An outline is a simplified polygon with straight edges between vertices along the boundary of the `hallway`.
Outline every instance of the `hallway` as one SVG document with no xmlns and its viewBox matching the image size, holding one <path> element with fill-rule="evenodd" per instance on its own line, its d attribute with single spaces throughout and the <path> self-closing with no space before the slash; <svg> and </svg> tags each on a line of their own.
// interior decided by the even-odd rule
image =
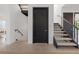
<svg viewBox="0 0 79 59">
<path fill-rule="evenodd" d="M 79 49 L 75 48 L 75 47 L 71 47 L 71 46 L 77 46 L 78 45 L 72 42 L 72 39 L 70 37 L 69 38 L 67 33 L 62 33 L 63 31 L 58 27 L 55 28 L 58 32 L 55 32 L 56 36 L 55 38 L 56 38 L 59 46 L 62 46 L 63 45 L 63 47 L 62 47 L 61 48 L 59 47 L 59 48 L 56 48 L 53 43 L 53 37 L 55 36 L 53 35 L 53 18 L 54 17 L 53 14 L 54 12 L 52 10 L 54 10 L 54 5 L 51 5 L 51 4 L 40 5 L 40 4 L 39 5 L 34 4 L 34 5 L 27 5 L 27 6 L 23 7 L 24 5 L 17 5 L 16 3 L 15 5 L 1 5 L 0 7 L 1 7 L 1 11 L 0 11 L 0 14 L 2 12 L 2 14 L 3 16 L 7 16 L 8 18 L 7 18 L 7 22 L 6 23 L 8 24 L 7 27 L 10 30 L 7 30 L 7 36 L 6 36 L 7 38 L 5 43 L 7 43 L 7 44 L 2 44 L 2 43 L 0 43 L 0 53 L 4 53 L 4 54 L 7 54 L 8 53 L 8 54 L 35 54 L 38 53 L 38 54 L 49 54 L 50 53 L 50 54 L 55 54 L 55 53 L 79 53 Z M 46 21 L 46 23 L 49 23 L 47 25 L 44 25 L 44 27 L 43 27 L 43 25 L 39 25 L 39 27 L 37 26 L 38 28 L 37 29 L 42 30 L 39 32 L 40 35 L 38 35 L 38 37 L 36 39 L 38 41 L 37 39 L 40 38 L 40 41 L 41 41 L 41 39 L 43 40 L 44 38 L 42 37 L 43 36 L 42 33 L 44 33 L 44 35 L 47 33 L 47 35 L 46 36 L 44 36 L 45 38 L 46 39 L 48 37 L 47 41 L 48 41 L 48 44 L 45 43 L 42 43 L 42 42 L 39 43 L 33 43 L 33 26 L 32 26 L 33 25 L 33 20 L 35 20 L 33 19 L 33 8 L 35 8 L 36 7 L 37 9 L 39 9 L 39 7 L 46 8 L 48 9 L 49 8 L 49 10 L 48 11 L 46 10 L 46 12 L 44 12 L 45 13 L 47 12 L 47 15 L 46 14 L 42 14 L 43 12 L 41 12 L 41 14 L 39 13 L 39 15 L 37 16 L 37 19 L 39 19 L 39 20 L 41 19 L 44 18 L 44 16 L 45 16 L 45 21 L 43 20 L 43 21 L 40 21 L 40 23 L 39 23 L 39 21 L 37 22 L 37 25 L 38 23 L 40 24 L 44 24 L 45 22 Z M 56 18 L 59 18 L 58 21 L 56 19 L 54 19 L 56 23 L 58 23 L 61 25 L 60 23 L 63 23 L 61 21 L 59 22 L 59 19 L 61 20 L 61 16 L 59 12 L 58 16 L 56 15 Z M 28 16 L 25 16 L 22 12 L 23 10 L 26 10 L 27 11 L 27 10 L 30 10 L 27 13 Z M 39 15 L 43 15 L 43 17 L 38 18 L 39 17 Z M 23 7 L 24 8 L 23 10 L 20 10 L 22 6 Z M 25 8 L 25 7 L 30 6 L 28 8 Z M 65 37 L 61 37 L 61 36 L 65 36 Z M 63 5 L 59 6 L 62 7 Z M 4 12 L 4 15 L 3 15 L 3 12 Z M 5 13 L 8 13 L 5 15 Z M 48 13 L 49 13 L 49 16 L 48 16 Z M 58 34 L 58 32 L 61 32 Z M 60 37 L 57 37 L 57 36 L 60 36 Z M 67 46 L 67 47 L 64 47 L 64 46 Z M 47 22 L 46 19 L 48 20 Z M 61 39 L 63 38 L 64 40 Z M 8 10 L 6 11 L 6 9 Z M 36 14 L 38 14 L 37 12 Z M 8 14 L 10 14 L 10 16 Z M 46 18 L 47 16 L 48 18 Z M 45 26 L 47 27 L 45 28 Z M 40 26 L 41 28 L 39 28 Z M 41 34 L 42 36 L 40 36 Z M 26 41 L 27 39 L 28 41 Z M 11 42 L 12 44 L 10 44 Z M 36 29 L 35 29 L 36 32 Z M 9 45 L 6 45 L 9 44 Z M 9 7 L 11 7 L 9 8 Z M 52 44 L 50 45 L 50 44 Z M 2 6 L 3 6 L 3 7 Z M 6 8 L 5 7 L 6 7 Z M 37 7 L 38 7 L 38 8 Z M 5 8 L 5 9 L 4 9 Z M 10 10 L 9 10 L 10 9 Z M 60 10 L 61 11 L 61 10 Z M 57 12 L 57 11 L 56 11 Z M 55 13 L 56 14 L 56 13 Z M 30 16 L 29 15 L 30 15 Z M 45 15 L 46 15 L 46 16 Z M 35 16 L 36 17 L 36 16 Z M 44 22 L 43 22 L 44 21 Z M 49 25 L 49 26 L 48 26 Z M 35 27 L 36 27 L 36 26 Z M 44 28 L 44 29 L 43 29 Z M 48 28 L 48 29 L 47 29 Z M 17 32 L 16 32 L 17 31 Z M 38 32 L 38 31 L 37 31 Z M 48 32 L 48 33 L 47 32 Z M 37 35 L 37 34 L 36 34 Z M 36 36 L 35 36 L 36 37 Z M 48 36 L 49 36 L 49 37 Z M 41 37 L 41 38 L 40 37 Z M 16 40 L 17 39 L 17 40 Z M 45 40 L 44 40 L 45 41 Z M 28 44 L 29 43 L 29 44 Z M 70 46 L 70 47 L 69 47 Z"/>
</svg>

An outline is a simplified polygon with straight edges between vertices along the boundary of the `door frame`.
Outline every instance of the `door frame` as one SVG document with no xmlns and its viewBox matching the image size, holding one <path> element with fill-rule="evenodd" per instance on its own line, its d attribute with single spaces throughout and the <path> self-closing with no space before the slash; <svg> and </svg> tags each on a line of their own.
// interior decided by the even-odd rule
<svg viewBox="0 0 79 59">
<path fill-rule="evenodd" d="M 46 8 L 48 12 L 48 21 L 47 19 L 48 22 L 47 24 L 48 26 L 47 25 L 48 29 L 47 33 L 48 37 L 47 41 L 48 41 L 47 43 L 49 43 L 49 12 L 49 8 L 48 7 L 33 7 L 33 11 L 34 9 L 35 8 Z M 32 25 L 35 25 L 33 23 L 32 23 Z M 34 43 L 33 40 L 32 43 Z M 35 26 L 33 26 L 31 26 L 33 27 Z M 35 12 L 33 12 L 33 13 L 34 13 Z M 33 30 L 34 30 L 34 29 L 33 28 Z M 34 36 L 33 35 L 33 37 L 34 37 Z M 33 39 L 34 41 L 34 38 Z"/>
<path fill-rule="evenodd" d="M 75 14 L 79 14 L 79 12 L 74 12 L 74 26 L 75 24 Z"/>
<path fill-rule="evenodd" d="M 54 11 L 53 9 L 54 7 L 53 3 L 52 5 L 50 4 L 31 4 L 33 5 L 29 5 L 28 10 L 29 10 L 28 13 L 28 44 L 34 44 L 32 43 L 33 41 L 33 23 L 32 25 L 33 21 L 33 7 L 48 7 L 49 9 L 48 13 L 49 11 L 48 15 L 49 14 L 48 18 L 49 17 L 48 19 L 49 23 L 49 30 L 48 37 L 49 35 L 48 44 L 53 44 L 53 37 L 54 33 L 53 32 L 54 28 L 53 30 L 54 25 L 53 27 L 54 23 L 53 25 L 54 21 L 53 22 L 54 17 L 53 19 L 54 13 L 53 15 Z"/>
<path fill-rule="evenodd" d="M 76 40 L 75 31 L 75 27 L 74 29 L 74 42 L 77 43 L 79 42 Z M 79 14 L 79 12 L 74 12 L 74 26 L 75 24 L 75 14 Z M 77 38 L 78 38 L 78 37 L 77 36 Z"/>
</svg>

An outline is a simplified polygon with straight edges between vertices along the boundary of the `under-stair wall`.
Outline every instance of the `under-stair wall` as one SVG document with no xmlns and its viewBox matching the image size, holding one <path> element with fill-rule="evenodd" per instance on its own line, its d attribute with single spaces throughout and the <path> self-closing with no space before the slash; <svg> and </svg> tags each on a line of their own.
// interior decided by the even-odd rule
<svg viewBox="0 0 79 59">
<path fill-rule="evenodd" d="M 11 25 L 11 39 L 14 41 L 16 41 L 16 39 L 21 40 L 19 39 L 23 40 L 27 40 L 27 23 L 28 17 L 21 13 L 21 11 L 18 5 L 16 4 L 13 4 L 9 5 L 10 9 L 9 7 L 10 11 L 10 17 L 11 21 L 9 22 L 11 22 L 10 27 Z M 20 34 L 17 35 L 17 32 L 16 34 L 15 29 L 19 29 L 23 34 L 22 38 Z"/>
</svg>

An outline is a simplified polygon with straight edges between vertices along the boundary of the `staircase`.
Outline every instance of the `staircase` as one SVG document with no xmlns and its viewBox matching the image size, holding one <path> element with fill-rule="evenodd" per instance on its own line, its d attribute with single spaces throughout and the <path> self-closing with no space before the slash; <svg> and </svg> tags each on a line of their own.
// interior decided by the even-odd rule
<svg viewBox="0 0 79 59">
<path fill-rule="evenodd" d="M 60 47 L 77 47 L 77 44 L 71 39 L 73 38 L 70 38 L 69 34 L 64 30 L 63 29 L 58 23 L 54 23 L 54 41 L 55 45 L 57 48 Z"/>
<path fill-rule="evenodd" d="M 19 6 L 21 10 L 21 11 L 24 15 L 28 16 L 28 5 L 26 4 L 19 4 Z"/>
</svg>

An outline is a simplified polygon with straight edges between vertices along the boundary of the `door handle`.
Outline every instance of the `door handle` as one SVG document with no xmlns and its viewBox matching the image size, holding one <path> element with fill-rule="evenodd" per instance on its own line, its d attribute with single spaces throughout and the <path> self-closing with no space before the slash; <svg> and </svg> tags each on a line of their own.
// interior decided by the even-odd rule
<svg viewBox="0 0 79 59">
<path fill-rule="evenodd" d="M 44 30 L 44 32 L 47 32 L 49 30 Z"/>
</svg>

